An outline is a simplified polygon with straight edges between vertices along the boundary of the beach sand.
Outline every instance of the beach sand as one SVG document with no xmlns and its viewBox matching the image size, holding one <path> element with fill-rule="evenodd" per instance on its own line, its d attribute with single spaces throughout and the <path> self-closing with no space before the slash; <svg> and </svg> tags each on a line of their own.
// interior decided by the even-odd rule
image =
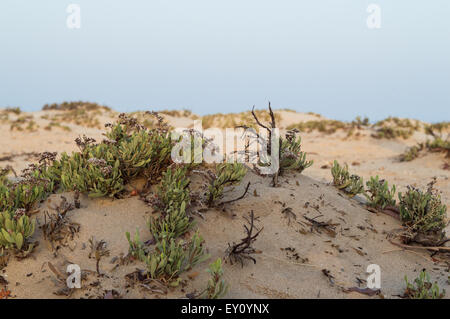
<svg viewBox="0 0 450 319">
<path fill-rule="evenodd" d="M 410 184 L 423 189 L 436 176 L 436 188 L 442 192 L 442 200 L 448 206 L 450 202 L 450 171 L 442 166 L 447 161 L 441 153 L 427 153 L 410 162 L 399 162 L 398 157 L 407 147 L 426 140 L 424 132 L 417 132 L 408 139 L 373 139 L 370 128 L 361 128 L 356 136 L 347 137 L 343 131 L 330 134 L 317 132 L 301 133 L 303 149 L 315 163 L 301 174 L 287 173 L 279 179 L 279 187 L 270 187 L 271 178 L 260 176 L 249 170 L 241 184 L 227 190 L 225 200 L 240 197 L 249 181 L 250 189 L 246 196 L 238 201 L 202 212 L 204 219 L 196 216 L 196 222 L 211 258 L 182 275 L 182 286 L 169 289 L 155 285 L 151 287 L 127 282 L 124 276 L 146 265 L 137 261 L 120 265 L 120 257 L 127 255 L 128 247 L 125 232 L 133 234 L 138 228 L 143 242 L 152 238 L 146 225 L 154 210 L 136 196 L 129 196 L 123 199 L 92 199 L 81 195 L 81 208 L 68 212 L 69 221 L 80 224 L 80 230 L 66 247 L 61 247 L 55 256 L 38 226 L 32 239 L 40 242 L 30 257 L 22 260 L 11 258 L 8 264 L 0 273 L 8 283 L 7 287 L 14 298 L 68 298 L 54 293 L 65 287 L 50 269 L 48 262 L 64 274 L 67 264 L 78 264 L 85 273 L 81 289 L 76 289 L 70 298 L 104 298 L 113 289 L 123 298 L 183 298 L 188 293 L 203 291 L 208 279 L 207 266 L 218 257 L 223 257 L 228 245 L 244 237 L 243 218 L 252 210 L 257 218 L 257 226 L 263 229 L 254 246 L 259 253 L 255 254 L 256 264 L 247 259 L 245 265 L 225 263 L 224 278 L 230 285 L 227 298 L 381 298 L 345 290 L 352 287 L 365 288 L 366 270 L 371 263 L 381 267 L 381 294 L 386 298 L 398 298 L 405 290 L 405 274 L 411 282 L 425 268 L 432 279 L 448 291 L 449 259 L 432 258 L 427 250 L 404 250 L 389 243 L 389 234 L 401 228 L 401 222 L 388 215 L 370 212 L 363 207 L 361 195 L 351 199 L 332 186 L 330 168 L 333 160 L 348 164 L 350 171 L 363 177 L 365 181 L 376 174 L 396 185 L 401 192 Z M 83 134 L 101 141 L 103 127 L 88 127 L 69 122 L 47 129 L 51 117 L 61 111 L 40 111 L 10 115 L 7 120 L 0 121 L 0 167 L 10 165 L 18 172 L 37 159 L 33 154 L 45 151 L 62 153 L 78 150 L 73 140 Z M 92 236 L 97 240 L 104 240 L 111 254 L 100 261 L 100 276 L 96 272 L 96 260 L 89 257 L 89 240 Z M 279 111 L 279 127 L 283 129 L 294 123 L 315 119 L 325 119 L 320 116 L 289 111 Z M 44 222 L 44 213 L 59 203 L 61 194 L 71 201 L 74 193 L 53 194 L 38 206 L 34 216 L 41 226 Z M 11 122 L 25 115 L 35 122 L 36 129 L 10 130 Z M 192 116 L 164 116 L 172 127 L 192 127 Z M 306 217 L 333 224 L 335 234 L 309 226 Z M 113 122 L 118 113 L 110 111 L 97 115 L 99 123 Z M 204 177 L 196 175 L 192 177 L 193 191 L 198 191 Z M 333 278 L 325 276 L 324 271 L 328 272 Z M 292 213 L 286 213 L 288 207 Z"/>
</svg>

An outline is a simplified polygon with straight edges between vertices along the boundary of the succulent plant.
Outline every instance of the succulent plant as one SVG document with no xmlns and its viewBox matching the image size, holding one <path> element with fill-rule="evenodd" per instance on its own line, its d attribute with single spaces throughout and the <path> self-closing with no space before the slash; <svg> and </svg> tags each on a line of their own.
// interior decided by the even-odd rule
<svg viewBox="0 0 450 319">
<path fill-rule="evenodd" d="M 20 251 L 25 250 L 30 253 L 33 248 L 33 244 L 27 245 L 27 239 L 34 235 L 36 220 L 30 221 L 29 217 L 25 214 L 24 210 L 18 210 L 14 213 L 6 211 L 0 214 L 0 246 L 6 249 L 12 249 Z"/>
<path fill-rule="evenodd" d="M 41 173 L 38 169 L 33 166 L 23 171 L 21 179 L 14 181 L 4 178 L 0 180 L 0 211 L 8 210 L 9 211 L 14 211 L 17 209 L 23 208 L 28 211 L 38 202 L 42 200 L 55 189 L 55 182 L 50 179 L 52 178 L 45 178 L 45 175 Z"/>
<path fill-rule="evenodd" d="M 121 162 L 121 170 L 125 179 L 128 180 L 137 176 L 140 175 L 152 180 L 156 180 L 161 174 L 171 163 L 170 158 L 171 154 L 172 144 L 169 134 L 157 134 L 144 130 L 140 130 L 127 137 L 118 142 L 118 157 Z"/>
<path fill-rule="evenodd" d="M 333 178 L 333 182 L 334 186 L 351 196 L 355 196 L 356 195 L 364 192 L 363 179 L 356 175 L 351 175 L 348 171 L 348 165 L 340 166 L 338 162 L 335 160 L 331 169 L 331 171 Z"/>
<path fill-rule="evenodd" d="M 246 173 L 246 169 L 244 165 L 239 163 L 223 163 L 216 166 L 216 172 L 209 186 L 207 196 L 207 202 L 208 206 L 213 206 L 216 201 L 222 197 L 225 186 L 229 186 L 238 183 L 242 180 Z"/>
<path fill-rule="evenodd" d="M 187 167 L 178 167 L 173 170 L 169 167 L 162 175 L 162 179 L 160 184 L 157 189 L 156 195 L 155 206 L 157 209 L 164 212 L 170 208 L 174 211 L 178 210 L 181 207 L 182 203 L 189 204 L 190 200 L 190 192 L 188 187 L 190 183 L 189 179 L 186 175 L 187 171 Z"/>
<path fill-rule="evenodd" d="M 406 193 L 398 193 L 401 220 L 405 223 L 414 234 L 424 234 L 432 232 L 436 232 L 441 239 L 443 236 L 443 230 L 446 226 L 446 212 L 447 208 L 446 205 L 442 204 L 440 195 L 433 189 L 434 181 L 428 184 L 428 188 L 425 192 L 409 185 Z"/>
<path fill-rule="evenodd" d="M 76 190 L 87 194 L 91 197 L 100 197 L 107 196 L 112 197 L 120 193 L 123 189 L 123 179 L 120 169 L 120 162 L 117 158 L 111 166 L 104 158 L 94 157 L 88 158 L 89 152 L 83 153 L 74 152 L 70 157 L 65 153 L 62 154 L 61 163 L 62 163 L 61 174 L 61 186 L 66 190 Z M 110 158 L 107 153 L 106 158 L 112 162 L 114 159 L 112 153 Z"/>
<path fill-rule="evenodd" d="M 389 206 L 395 206 L 396 202 L 395 198 L 394 198 L 396 190 L 395 184 L 389 190 L 388 182 L 384 180 L 379 180 L 378 176 L 372 178 L 365 183 L 368 188 L 364 194 L 364 195 L 368 200 L 368 205 L 375 208 L 379 209 L 383 209 Z"/>
<path fill-rule="evenodd" d="M 280 154 L 280 173 L 282 173 L 289 170 L 296 171 L 300 173 L 304 170 L 312 165 L 314 161 L 307 161 L 305 152 L 301 151 L 301 137 L 296 138 L 294 131 L 289 131 L 286 135 L 286 139 L 282 139 L 281 143 Z"/>
<path fill-rule="evenodd" d="M 158 242 L 155 251 L 148 255 L 147 256 L 146 260 L 148 271 L 150 278 L 162 280 L 172 286 L 177 286 L 180 280 L 179 275 L 183 272 L 188 270 L 197 264 L 205 260 L 209 257 L 204 251 L 203 246 L 203 239 L 196 233 L 187 245 L 181 240 L 177 242 L 175 239 L 169 239 L 165 238 Z"/>
<path fill-rule="evenodd" d="M 139 230 L 137 229 L 134 237 L 131 241 L 131 236 L 129 232 L 126 232 L 126 237 L 129 243 L 129 253 L 132 257 L 141 261 L 144 261 L 146 257 L 147 253 L 143 244 L 140 239 Z"/>
<path fill-rule="evenodd" d="M 185 233 L 195 225 L 191 220 L 186 214 L 186 202 L 182 201 L 180 207 L 173 206 L 169 207 L 165 213 L 161 216 L 157 218 L 151 217 L 148 223 L 149 228 L 155 240 L 159 241 L 165 238 L 170 239 L 179 237 Z"/>
<path fill-rule="evenodd" d="M 209 269 L 207 270 L 210 275 L 210 279 L 208 281 L 206 288 L 200 296 L 200 298 L 205 299 L 218 299 L 222 297 L 227 293 L 229 286 L 222 277 L 223 277 L 222 261 L 219 257 L 217 260 L 209 265 Z"/>
<path fill-rule="evenodd" d="M 435 283 L 431 283 L 429 274 L 424 270 L 422 270 L 417 278 L 415 279 L 413 284 L 409 282 L 407 276 L 405 276 L 406 287 L 405 292 L 403 297 L 410 299 L 442 299 L 445 295 L 445 289 L 441 291 L 439 287 L 435 281 Z"/>
</svg>

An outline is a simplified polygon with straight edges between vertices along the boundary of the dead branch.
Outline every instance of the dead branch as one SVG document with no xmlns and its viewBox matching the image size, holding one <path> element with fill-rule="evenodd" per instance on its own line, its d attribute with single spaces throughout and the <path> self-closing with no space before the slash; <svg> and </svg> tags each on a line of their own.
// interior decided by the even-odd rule
<svg viewBox="0 0 450 319">
<path fill-rule="evenodd" d="M 249 218 L 245 217 L 244 218 L 250 226 L 244 225 L 244 228 L 246 233 L 246 237 L 242 239 L 240 243 L 231 245 L 228 242 L 228 248 L 226 254 L 232 265 L 233 262 L 240 261 L 242 268 L 244 265 L 244 259 L 251 259 L 256 265 L 256 259 L 250 255 L 257 253 L 257 252 L 252 246 L 253 242 L 255 242 L 257 237 L 264 228 L 258 230 L 254 225 L 254 214 L 253 210 L 249 213 Z M 253 233 L 255 229 L 257 231 L 254 235 Z"/>
<path fill-rule="evenodd" d="M 231 203 L 239 200 L 244 198 L 248 191 L 251 184 L 251 182 L 248 182 L 248 183 L 243 194 L 239 197 L 231 200 L 225 201 L 219 204 L 219 206 L 222 205 Z"/>
</svg>

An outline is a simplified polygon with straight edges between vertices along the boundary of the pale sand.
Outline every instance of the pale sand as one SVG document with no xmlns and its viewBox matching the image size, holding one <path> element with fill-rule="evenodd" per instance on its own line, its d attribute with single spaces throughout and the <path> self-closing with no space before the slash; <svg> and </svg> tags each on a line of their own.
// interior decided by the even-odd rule
<svg viewBox="0 0 450 319">
<path fill-rule="evenodd" d="M 262 178 L 249 171 L 243 182 L 225 195 L 228 200 L 241 195 L 247 182 L 251 181 L 250 191 L 244 199 L 225 206 L 225 211 L 211 209 L 204 213 L 205 221 L 196 216 L 199 232 L 205 239 L 211 258 L 182 276 L 188 285 L 171 290 L 168 294 L 151 293 L 144 287 L 126 288 L 125 275 L 145 265 L 138 262 L 120 266 L 113 270 L 112 258 L 128 252 L 125 231 L 133 233 L 138 227 L 143 241 L 151 239 L 146 223 L 153 209 L 135 197 L 118 200 L 102 199 L 92 200 L 83 195 L 80 209 L 69 212 L 70 220 L 81 224 L 81 229 L 74 239 L 54 257 L 43 237 L 41 229 L 37 229 L 32 239 L 41 242 L 30 257 L 19 261 L 12 258 L 1 275 L 9 282 L 8 288 L 16 298 L 65 298 L 52 294 L 60 287 L 45 262 L 50 262 L 63 272 L 67 263 L 78 263 L 82 269 L 95 271 L 95 259 L 88 259 L 89 249 L 88 239 L 92 236 L 106 241 L 111 255 L 100 260 L 100 268 L 107 276 L 100 277 L 90 273 L 83 282 L 83 289 L 76 291 L 71 298 L 93 298 L 103 296 L 106 290 L 116 289 L 123 298 L 179 298 L 195 290 L 202 291 L 209 275 L 205 272 L 209 262 L 223 256 L 228 243 L 244 238 L 243 218 L 251 209 L 259 219 L 258 225 L 265 227 L 254 246 L 263 253 L 255 255 L 257 263 L 247 261 L 243 268 L 238 264 L 224 266 L 225 278 L 230 285 L 228 298 L 369 298 L 359 293 L 344 293 L 340 287 L 358 287 L 357 278 L 367 279 L 366 268 L 369 264 L 379 264 L 382 271 L 381 292 L 387 298 L 394 298 L 404 292 L 404 274 L 412 281 L 422 268 L 426 268 L 432 278 L 448 291 L 448 265 L 434 262 L 425 251 L 403 251 L 389 243 L 386 234 L 402 225 L 390 216 L 372 213 L 364 209 L 356 199 L 348 199 L 327 183 L 331 181 L 330 169 L 320 168 L 336 159 L 343 163 L 348 163 L 351 171 L 367 179 L 377 174 L 403 189 L 410 184 L 424 188 L 434 175 L 437 179 L 436 187 L 442 191 L 443 202 L 450 205 L 450 171 L 442 169 L 445 158 L 439 154 L 430 154 L 407 163 L 398 162 L 397 157 L 408 146 L 425 139 L 425 135 L 419 133 L 407 140 L 377 140 L 370 137 L 370 131 L 363 130 L 360 137 L 345 139 L 345 133 L 325 135 L 316 132 L 302 134 L 303 148 L 316 163 L 302 174 L 288 174 L 280 178 L 280 188 L 270 187 L 270 178 Z M 77 150 L 73 139 L 83 134 L 102 140 L 102 130 L 67 124 L 72 130 L 68 132 L 56 127 L 49 131 L 43 129 L 47 122 L 39 117 L 51 110 L 31 113 L 40 127 L 36 132 L 10 131 L 7 123 L 1 124 L 0 157 L 27 152 L 55 151 L 60 152 Z M 334 239 L 324 232 L 301 234 L 298 229 L 310 229 L 297 223 L 305 221 L 304 214 L 311 218 L 322 215 L 318 220 L 335 222 L 337 235 Z M 319 119 L 313 115 L 283 111 L 280 128 L 304 120 Z M 33 159 L 18 155 L 10 161 L 0 161 L 0 168 L 10 164 L 19 172 Z M 61 193 L 52 196 L 38 207 L 40 212 L 35 215 L 41 225 L 49 201 L 53 205 L 59 203 Z M 191 119 L 166 117 L 173 127 L 189 126 L 193 123 Z M 309 259 L 305 263 L 288 257 L 281 248 L 293 247 L 300 257 Z M 296 217 L 289 222 L 282 214 L 282 203 L 291 208 Z M 322 269 L 328 269 L 335 278 L 334 287 L 323 274 Z M 101 123 L 113 120 L 108 114 L 101 117 Z M 193 176 L 194 185 L 201 184 L 201 176 Z M 66 197 L 70 200 L 74 194 L 66 193 Z M 318 205 L 318 212 L 313 206 Z"/>
</svg>

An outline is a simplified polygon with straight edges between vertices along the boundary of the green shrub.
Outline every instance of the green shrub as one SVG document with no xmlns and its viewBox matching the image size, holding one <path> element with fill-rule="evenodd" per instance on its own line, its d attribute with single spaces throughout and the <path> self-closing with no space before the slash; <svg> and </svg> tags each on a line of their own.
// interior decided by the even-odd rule
<svg viewBox="0 0 450 319">
<path fill-rule="evenodd" d="M 114 145 L 117 152 L 116 156 L 120 161 L 120 169 L 125 180 L 126 181 L 138 176 L 142 176 L 146 178 L 151 182 L 157 180 L 171 163 L 171 152 L 173 145 L 168 129 L 167 125 L 157 113 L 146 112 L 158 120 L 158 124 L 153 129 L 148 129 L 139 123 L 137 119 L 128 116 L 123 113 L 119 115 L 118 123 L 106 125 L 111 129 L 106 134 L 107 140 L 103 141 L 111 147 Z"/>
<path fill-rule="evenodd" d="M 138 260 L 143 261 L 145 260 L 147 253 L 145 249 L 144 244 L 141 242 L 139 232 L 137 228 L 134 238 L 131 241 L 131 237 L 129 232 L 126 232 L 126 237 L 129 243 L 129 255 Z"/>
<path fill-rule="evenodd" d="M 26 240 L 34 234 L 36 221 L 35 220 L 31 221 L 23 209 L 18 209 L 15 213 L 7 212 L 0 213 L 0 246 L 6 249 L 12 249 L 18 251 L 25 251 L 25 253 L 29 253 L 33 248 L 33 244 L 28 244 Z"/>
<path fill-rule="evenodd" d="M 174 238 L 169 240 L 165 238 L 158 242 L 155 251 L 148 255 L 146 259 L 148 270 L 148 274 L 150 278 L 160 280 L 172 286 L 177 286 L 180 280 L 179 276 L 181 273 L 190 269 L 197 264 L 207 259 L 209 256 L 205 254 L 203 247 L 203 239 L 196 232 L 188 245 L 186 245 L 182 240 L 176 242 Z"/>
<path fill-rule="evenodd" d="M 244 165 L 239 163 L 225 163 L 217 165 L 215 175 L 210 184 L 208 189 L 207 198 L 207 203 L 209 207 L 213 206 L 215 202 L 223 196 L 224 187 L 232 185 L 238 183 L 242 180 L 246 173 L 246 169 Z"/>
<path fill-rule="evenodd" d="M 372 134 L 372 137 L 379 139 L 394 139 L 400 137 L 404 138 L 402 139 L 407 139 L 413 135 L 414 131 L 413 129 L 403 129 L 385 126 L 382 127 L 376 130 L 376 133 Z"/>
<path fill-rule="evenodd" d="M 366 182 L 367 190 L 364 194 L 368 201 L 368 205 L 375 208 L 379 209 L 383 209 L 389 206 L 395 206 L 396 202 L 395 198 L 394 198 L 396 190 L 395 184 L 389 190 L 388 182 L 384 180 L 379 180 L 378 176 L 374 177 L 371 177 L 370 181 Z M 370 195 L 366 194 L 369 193 Z"/>
<path fill-rule="evenodd" d="M 316 130 L 322 133 L 328 134 L 332 134 L 339 130 L 344 130 L 350 127 L 348 123 L 343 122 L 335 120 L 310 120 L 312 121 L 301 122 L 291 125 L 287 127 L 288 130 L 297 129 L 301 132 L 311 132 Z"/>
<path fill-rule="evenodd" d="M 161 174 L 170 164 L 170 160 L 172 145 L 170 137 L 166 134 L 155 134 L 143 130 L 134 133 L 130 136 L 121 140 L 118 144 L 118 156 L 120 160 L 122 173 L 125 179 L 128 180 L 137 176 L 143 176 L 151 180 L 156 180 Z"/>
<path fill-rule="evenodd" d="M 228 290 L 228 286 L 223 278 L 222 280 L 223 275 L 222 262 L 221 258 L 218 258 L 215 262 L 211 263 L 208 270 L 207 270 L 211 276 L 209 280 L 206 288 L 204 292 L 200 296 L 200 298 L 205 299 L 218 299 L 222 297 L 226 294 Z"/>
<path fill-rule="evenodd" d="M 195 225 L 191 220 L 186 214 L 186 202 L 183 201 L 180 207 L 169 207 L 167 211 L 163 215 L 158 218 L 151 217 L 148 223 L 149 229 L 156 241 L 160 241 L 164 239 L 170 239 L 179 237 L 185 233 Z"/>
<path fill-rule="evenodd" d="M 24 170 L 20 180 L 13 182 L 4 177 L 0 179 L 0 211 L 14 211 L 23 207 L 27 212 L 38 202 L 46 198 L 55 188 L 55 181 L 50 177 L 50 171 L 44 172 L 42 174 L 38 168 L 31 164 L 28 169 Z"/>
<path fill-rule="evenodd" d="M 65 153 L 62 154 L 61 161 L 61 184 L 64 190 L 77 190 L 83 193 L 87 193 L 91 197 L 115 196 L 123 191 L 123 180 L 120 169 L 120 162 L 117 158 L 111 166 L 104 158 L 108 158 L 110 161 L 114 161 L 114 155 L 110 153 L 102 154 L 102 157 L 89 157 L 92 153 L 88 151 L 83 153 L 73 153 L 70 157 Z M 103 145 L 97 145 L 96 150 L 100 149 Z"/>
<path fill-rule="evenodd" d="M 187 167 L 179 167 L 175 169 L 168 168 L 167 171 L 162 174 L 162 179 L 160 184 L 157 189 L 155 204 L 155 207 L 162 211 L 166 211 L 170 208 L 175 211 L 179 209 L 183 203 L 188 204 L 190 203 L 190 192 L 188 187 L 190 183 L 189 179 L 186 175 L 187 171 Z"/>
<path fill-rule="evenodd" d="M 364 192 L 363 179 L 356 175 L 350 175 L 348 171 L 348 166 L 346 165 L 342 167 L 339 163 L 335 160 L 331 169 L 331 171 L 333 178 L 333 182 L 334 186 L 343 191 L 351 196 L 355 196 L 356 195 Z"/>
<path fill-rule="evenodd" d="M 404 153 L 400 155 L 400 161 L 411 161 L 418 157 L 420 152 L 424 149 L 424 144 L 422 143 L 420 143 L 418 144 L 408 148 Z"/>
<path fill-rule="evenodd" d="M 280 154 L 280 173 L 283 173 L 284 171 L 291 170 L 296 171 L 300 173 L 304 170 L 312 165 L 314 161 L 307 161 L 305 152 L 301 151 L 301 136 L 296 139 L 295 132 L 289 131 L 286 135 L 286 139 L 282 139 L 281 143 Z"/>
<path fill-rule="evenodd" d="M 440 291 L 439 287 L 435 281 L 435 283 L 431 283 L 429 274 L 424 270 L 422 270 L 418 277 L 414 281 L 415 285 L 410 283 L 409 282 L 407 276 L 405 276 L 406 287 L 404 297 L 410 299 L 442 299 L 445 295 L 445 290 Z"/>
<path fill-rule="evenodd" d="M 402 220 L 408 227 L 413 234 L 425 234 L 430 232 L 434 232 L 438 233 L 440 238 L 444 236 L 443 231 L 446 225 L 446 205 L 442 204 L 440 196 L 433 188 L 434 182 L 430 182 L 426 193 L 409 185 L 406 194 L 399 193 L 398 196 L 399 200 L 400 216 Z"/>
<path fill-rule="evenodd" d="M 447 157 L 450 157 L 450 140 L 444 140 L 440 137 L 435 137 L 433 141 L 427 141 L 426 145 L 429 150 L 433 152 L 445 152 Z"/>
</svg>

